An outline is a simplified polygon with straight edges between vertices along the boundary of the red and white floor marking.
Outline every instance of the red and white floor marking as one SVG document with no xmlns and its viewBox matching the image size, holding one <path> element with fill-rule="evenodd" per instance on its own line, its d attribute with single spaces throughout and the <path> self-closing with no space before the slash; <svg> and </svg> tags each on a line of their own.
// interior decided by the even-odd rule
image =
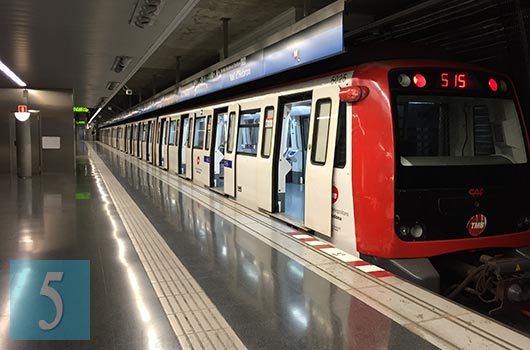
<svg viewBox="0 0 530 350">
<path fill-rule="evenodd" d="M 326 254 L 336 258 L 355 268 L 378 278 L 394 276 L 393 274 L 377 266 L 371 264 L 359 258 L 345 252 L 326 242 L 324 242 L 312 236 L 299 232 L 290 232 L 289 235 L 317 249 Z"/>
</svg>

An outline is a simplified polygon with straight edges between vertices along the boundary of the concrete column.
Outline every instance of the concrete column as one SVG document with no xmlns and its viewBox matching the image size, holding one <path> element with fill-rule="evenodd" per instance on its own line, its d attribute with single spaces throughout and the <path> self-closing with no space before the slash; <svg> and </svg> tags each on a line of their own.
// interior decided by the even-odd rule
<svg viewBox="0 0 530 350">
<path fill-rule="evenodd" d="M 17 163 L 17 175 L 20 177 L 32 177 L 32 167 L 31 134 L 31 124 L 29 119 L 23 122 L 16 120 L 16 141 Z"/>
</svg>

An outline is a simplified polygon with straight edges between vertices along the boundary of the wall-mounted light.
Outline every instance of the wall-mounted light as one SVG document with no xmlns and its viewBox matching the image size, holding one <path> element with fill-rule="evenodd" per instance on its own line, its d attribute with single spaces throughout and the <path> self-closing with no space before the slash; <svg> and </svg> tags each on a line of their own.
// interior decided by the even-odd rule
<svg viewBox="0 0 530 350">
<path fill-rule="evenodd" d="M 29 111 L 27 112 L 16 112 L 14 113 L 17 120 L 20 120 L 18 121 L 23 122 L 29 119 L 31 114 Z"/>
<path fill-rule="evenodd" d="M 17 120 L 23 122 L 29 119 L 31 114 L 27 107 L 28 103 L 28 93 L 27 89 L 22 90 L 22 95 L 25 100 L 25 104 L 23 105 L 18 105 L 17 112 L 14 113 Z"/>
</svg>

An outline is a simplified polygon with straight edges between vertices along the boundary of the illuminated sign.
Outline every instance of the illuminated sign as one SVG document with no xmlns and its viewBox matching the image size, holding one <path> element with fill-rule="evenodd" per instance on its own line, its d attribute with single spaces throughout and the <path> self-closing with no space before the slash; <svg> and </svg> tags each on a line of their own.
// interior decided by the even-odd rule
<svg viewBox="0 0 530 350">
<path fill-rule="evenodd" d="M 390 85 L 393 90 L 398 90 L 402 92 L 407 90 L 422 91 L 429 93 L 447 91 L 454 93 L 457 91 L 468 94 L 488 95 L 502 97 L 511 96 L 512 93 L 505 78 L 495 73 L 476 71 L 466 71 L 431 68 L 419 67 L 417 68 L 394 69 L 389 72 Z"/>
<path fill-rule="evenodd" d="M 82 120 L 78 120 L 80 121 L 76 121 L 76 125 L 85 125 L 86 123 L 86 121 Z"/>
<path fill-rule="evenodd" d="M 90 110 L 86 107 L 74 106 L 73 109 L 74 112 L 79 113 L 88 113 L 89 111 Z"/>
<path fill-rule="evenodd" d="M 441 85 L 442 88 L 454 88 L 463 89 L 467 87 L 469 85 L 468 80 L 468 75 L 469 74 L 465 73 L 442 72 L 440 77 Z"/>
</svg>

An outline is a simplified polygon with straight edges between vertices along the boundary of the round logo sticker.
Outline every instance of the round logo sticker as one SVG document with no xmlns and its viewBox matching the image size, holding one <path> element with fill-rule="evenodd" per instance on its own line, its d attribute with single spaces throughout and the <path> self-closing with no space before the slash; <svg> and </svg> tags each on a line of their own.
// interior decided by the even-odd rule
<svg viewBox="0 0 530 350">
<path fill-rule="evenodd" d="M 467 224 L 467 228 L 470 235 L 473 236 L 477 236 L 481 234 L 485 229 L 487 225 L 487 221 L 486 217 L 482 214 L 476 214 L 470 218 Z"/>
<path fill-rule="evenodd" d="M 332 203 L 334 203 L 338 200 L 339 194 L 338 188 L 336 186 L 332 186 Z"/>
</svg>

